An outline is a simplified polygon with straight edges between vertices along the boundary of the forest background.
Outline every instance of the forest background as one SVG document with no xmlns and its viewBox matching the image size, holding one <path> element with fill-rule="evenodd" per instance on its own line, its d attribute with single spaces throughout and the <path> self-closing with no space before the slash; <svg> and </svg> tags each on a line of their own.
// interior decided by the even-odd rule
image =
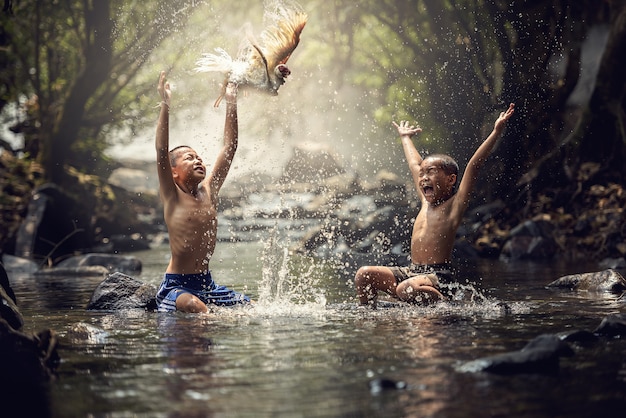
<svg viewBox="0 0 626 418">
<path fill-rule="evenodd" d="M 309 16 L 300 44 L 288 62 L 293 74 L 275 99 L 253 93 L 240 99 L 241 148 L 235 174 L 250 175 L 263 166 L 281 166 L 267 150 L 303 142 L 325 142 L 336 147 L 346 166 L 367 175 L 385 168 L 409 177 L 390 121 L 403 119 L 416 120 L 425 131 L 417 140 L 418 149 L 452 154 L 462 165 L 489 132 L 498 113 L 515 101 L 517 110 L 485 170 L 474 205 L 500 200 L 506 208 L 482 226 L 484 235 L 497 234 L 526 219 L 549 219 L 561 229 L 561 252 L 572 256 L 619 257 L 626 255 L 626 196 L 623 187 L 626 171 L 626 0 L 365 0 L 304 0 L 300 3 Z M 142 207 L 159 205 L 156 197 L 145 194 L 130 200 L 105 181 L 119 163 L 109 150 L 126 150 L 127 158 L 148 158 L 137 143 L 150 150 L 158 100 L 155 87 L 159 70 L 166 69 L 174 88 L 172 131 L 184 142 L 220 143 L 223 115 L 212 106 L 222 80 L 218 75 L 197 74 L 192 70 L 201 54 L 219 47 L 236 52 L 243 22 L 251 22 L 258 33 L 262 27 L 263 2 L 157 0 L 148 2 L 121 0 L 4 0 L 0 21 L 0 252 L 11 253 L 34 188 L 46 183 L 55 184 L 82 202 L 71 210 L 82 212 L 94 243 L 116 227 L 129 231 Z"/>
</svg>

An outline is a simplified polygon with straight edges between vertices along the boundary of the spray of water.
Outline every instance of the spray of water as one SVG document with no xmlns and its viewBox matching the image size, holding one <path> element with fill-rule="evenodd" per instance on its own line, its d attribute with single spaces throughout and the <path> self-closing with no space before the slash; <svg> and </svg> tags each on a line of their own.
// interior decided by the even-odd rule
<svg viewBox="0 0 626 418">
<path fill-rule="evenodd" d="M 263 244 L 262 261 L 262 276 L 258 291 L 259 299 L 255 306 L 256 314 L 272 316 L 320 316 L 324 314 L 326 307 L 326 298 L 323 291 L 313 273 L 315 265 L 311 264 L 302 271 L 297 271 L 292 264 L 288 246 L 284 239 L 279 239 L 278 227 L 276 225 L 270 232 Z"/>
</svg>

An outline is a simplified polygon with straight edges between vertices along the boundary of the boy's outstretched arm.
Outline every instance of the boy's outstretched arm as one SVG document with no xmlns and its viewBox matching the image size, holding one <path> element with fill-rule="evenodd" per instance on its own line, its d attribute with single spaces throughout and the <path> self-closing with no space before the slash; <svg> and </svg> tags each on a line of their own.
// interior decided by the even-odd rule
<svg viewBox="0 0 626 418">
<path fill-rule="evenodd" d="M 401 121 L 399 125 L 392 121 L 392 123 L 396 128 L 400 137 L 407 162 L 417 189 L 419 193 L 420 188 L 418 186 L 420 165 L 423 159 L 424 158 L 420 155 L 412 141 L 412 137 L 418 133 L 422 132 L 422 129 L 418 126 L 410 125 L 408 121 Z"/>
<path fill-rule="evenodd" d="M 155 143 L 157 156 L 157 170 L 159 181 L 161 198 L 167 200 L 176 195 L 176 188 L 173 177 L 169 157 L 169 111 L 171 99 L 171 91 L 169 83 L 166 80 L 166 74 L 164 70 L 160 73 L 157 90 L 161 99 L 160 110 L 156 131 Z"/>
<path fill-rule="evenodd" d="M 457 196 L 466 205 L 477 178 L 480 169 L 490 154 L 492 150 L 503 131 L 507 122 L 513 114 L 515 105 L 511 103 L 505 112 L 501 112 L 494 125 L 494 129 L 478 148 L 469 161 L 458 189 Z"/>
<path fill-rule="evenodd" d="M 224 140 L 223 145 L 219 152 L 214 166 L 209 179 L 211 186 L 211 194 L 216 198 L 223 183 L 229 171 L 238 146 L 238 126 L 237 103 L 237 84 L 229 82 L 226 87 L 225 94 L 225 99 L 227 104 L 226 111 L 224 131 Z"/>
</svg>

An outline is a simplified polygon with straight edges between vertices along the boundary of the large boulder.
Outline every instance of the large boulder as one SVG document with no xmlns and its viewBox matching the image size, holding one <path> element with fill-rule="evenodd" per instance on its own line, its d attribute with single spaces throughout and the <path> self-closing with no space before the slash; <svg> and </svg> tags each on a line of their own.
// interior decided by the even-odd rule
<svg viewBox="0 0 626 418">
<path fill-rule="evenodd" d="M 569 275 L 560 278 L 548 284 L 547 288 L 557 288 L 581 291 L 610 292 L 621 294 L 626 290 L 626 281 L 620 273 L 612 269 L 608 269 L 603 271 Z"/>
<path fill-rule="evenodd" d="M 138 280 L 119 272 L 112 273 L 102 282 L 98 286 L 94 291 L 87 307 L 88 310 L 105 310 L 109 311 L 129 309 L 137 309 L 156 310 L 156 297 L 157 288 L 153 285 L 144 283 Z"/>
</svg>

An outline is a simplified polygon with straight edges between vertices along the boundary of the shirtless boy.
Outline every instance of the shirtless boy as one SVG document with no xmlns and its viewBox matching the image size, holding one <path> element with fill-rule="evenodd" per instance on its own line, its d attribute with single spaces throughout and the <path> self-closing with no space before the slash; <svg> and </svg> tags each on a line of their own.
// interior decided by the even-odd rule
<svg viewBox="0 0 626 418">
<path fill-rule="evenodd" d="M 401 121 L 399 125 L 393 122 L 398 131 L 413 180 L 421 201 L 421 208 L 414 223 L 411 240 L 411 266 L 405 267 L 365 266 L 360 268 L 355 275 L 355 281 L 357 296 L 361 305 L 376 306 L 377 292 L 383 291 L 400 300 L 413 303 L 435 301 L 445 299 L 440 290 L 440 284 L 453 281 L 450 264 L 456 233 L 467 206 L 480 169 L 494 147 L 508 120 L 514 114 L 514 105 L 512 102 L 507 111 L 499 114 L 491 133 L 478 148 L 470 160 L 464 173 L 456 194 L 454 190 L 458 174 L 458 165 L 450 156 L 438 154 L 422 157 L 413 144 L 412 137 L 421 131 L 421 127 L 411 125 L 406 121 Z"/>
<path fill-rule="evenodd" d="M 214 283 L 209 268 L 209 262 L 216 246 L 218 193 L 224 182 L 233 160 L 238 143 L 238 125 L 236 100 L 237 90 L 236 85 L 228 83 L 225 99 L 227 103 L 223 146 L 219 152 L 211 172 L 207 176 L 207 169 L 201 159 L 193 149 L 187 146 L 180 146 L 169 151 L 169 110 L 172 93 L 165 72 L 161 72 L 157 89 L 162 100 L 156 135 L 157 168 L 160 187 L 160 195 L 164 208 L 164 218 L 169 234 L 171 258 L 164 277 L 156 296 L 159 311 L 208 312 L 207 304 L 230 305 L 249 302 L 250 298 Z"/>
</svg>

